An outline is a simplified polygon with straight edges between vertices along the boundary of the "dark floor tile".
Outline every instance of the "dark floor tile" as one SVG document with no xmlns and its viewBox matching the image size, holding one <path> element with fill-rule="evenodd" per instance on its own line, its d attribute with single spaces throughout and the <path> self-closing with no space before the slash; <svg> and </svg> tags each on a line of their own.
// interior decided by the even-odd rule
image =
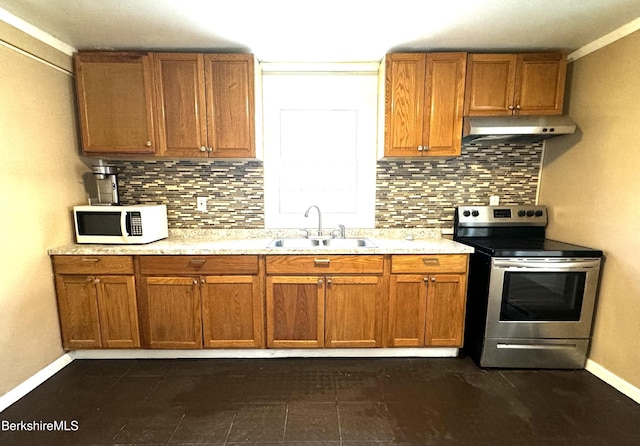
<svg viewBox="0 0 640 446">
<path fill-rule="evenodd" d="M 281 442 L 283 438 L 284 433 L 286 410 L 286 403 L 280 404 L 249 404 L 239 406 L 237 413 L 232 425 L 230 433 L 228 438 L 228 442 L 243 442 L 247 443 L 256 442 Z"/>
<path fill-rule="evenodd" d="M 364 371 L 352 371 L 350 372 L 338 372 L 335 376 L 336 397 L 338 401 L 347 402 L 362 402 L 366 401 L 373 402 L 381 402 L 384 400 L 382 395 L 378 377 L 376 373 Z"/>
<path fill-rule="evenodd" d="M 336 392 L 333 372 L 322 370 L 312 370 L 297 370 L 288 376 L 291 376 L 288 383 L 289 399 L 291 401 L 336 402 Z"/>
<path fill-rule="evenodd" d="M 146 411 L 142 411 L 134 415 L 128 416 L 123 427 L 114 438 L 113 442 L 120 444 L 132 444 L 167 443 L 175 432 L 178 425 L 184 416 L 184 410 L 180 407 L 166 407 L 154 410 L 151 408 Z"/>
<path fill-rule="evenodd" d="M 204 443 L 217 444 L 223 444 L 226 440 L 228 436 L 235 417 L 235 410 L 231 409 L 222 409 L 214 411 L 188 411 L 180 422 L 170 440 L 170 444 L 188 444 L 193 443 L 200 444 Z"/>
<path fill-rule="evenodd" d="M 115 359 L 117 360 L 99 359 L 92 360 L 86 359 L 76 359 L 67 367 L 62 371 L 76 375 L 99 376 L 107 376 L 120 377 L 124 375 L 136 364 L 137 360 Z"/>
<path fill-rule="evenodd" d="M 147 360 L 140 359 L 127 371 L 125 376 L 132 377 L 161 377 L 165 375 L 169 369 L 173 367 L 176 361 L 172 359 L 145 359 Z"/>
<path fill-rule="evenodd" d="M 338 410 L 342 441 L 368 441 L 372 442 L 383 441 L 393 441 L 395 438 L 393 427 L 386 409 L 385 404 L 381 403 L 359 402 L 338 402 Z"/>
<path fill-rule="evenodd" d="M 340 433 L 336 403 L 298 402 L 288 404 L 284 441 L 286 442 L 321 441 L 340 441 Z"/>
</svg>

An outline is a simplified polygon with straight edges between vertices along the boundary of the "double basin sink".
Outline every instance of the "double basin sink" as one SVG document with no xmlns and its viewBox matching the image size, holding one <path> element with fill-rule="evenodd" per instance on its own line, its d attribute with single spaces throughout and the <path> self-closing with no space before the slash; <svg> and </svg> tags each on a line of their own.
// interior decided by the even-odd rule
<svg viewBox="0 0 640 446">
<path fill-rule="evenodd" d="M 277 238 L 270 242 L 268 246 L 270 248 L 308 249 L 319 248 L 340 248 L 344 249 L 357 248 L 374 248 L 377 246 L 367 238 L 336 238 L 324 239 L 302 238 Z"/>
</svg>

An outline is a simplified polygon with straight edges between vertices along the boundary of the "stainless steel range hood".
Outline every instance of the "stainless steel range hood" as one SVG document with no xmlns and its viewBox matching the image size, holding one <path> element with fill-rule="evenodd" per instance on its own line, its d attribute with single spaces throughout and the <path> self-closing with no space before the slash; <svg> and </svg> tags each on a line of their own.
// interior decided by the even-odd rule
<svg viewBox="0 0 640 446">
<path fill-rule="evenodd" d="M 576 125 L 567 115 L 552 115 L 550 116 L 509 116 L 465 117 L 462 142 L 464 144 L 471 143 L 485 146 L 508 143 L 516 143 L 525 144 L 538 142 L 551 137 L 575 133 Z"/>
</svg>

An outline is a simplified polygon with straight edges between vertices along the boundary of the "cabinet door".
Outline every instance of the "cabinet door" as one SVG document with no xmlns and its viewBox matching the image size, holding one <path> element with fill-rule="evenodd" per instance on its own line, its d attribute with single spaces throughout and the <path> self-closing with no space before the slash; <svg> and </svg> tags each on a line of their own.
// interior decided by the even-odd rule
<svg viewBox="0 0 640 446">
<path fill-rule="evenodd" d="M 511 115 L 515 106 L 514 102 L 516 67 L 516 54 L 468 54 L 465 99 L 465 115 L 472 116 Z"/>
<path fill-rule="evenodd" d="M 204 346 L 214 348 L 226 347 L 233 348 L 245 347 L 254 348 L 264 347 L 264 330 L 262 290 L 260 276 L 212 276 L 206 277 L 202 292 L 203 326 Z"/>
<path fill-rule="evenodd" d="M 155 141 L 152 98 L 152 70 L 150 58 L 146 53 L 81 52 L 75 56 L 76 81 L 79 116 L 84 153 L 89 155 L 94 154 L 153 154 L 155 149 Z"/>
<path fill-rule="evenodd" d="M 426 99 L 423 143 L 425 147 L 423 151 L 423 156 L 458 156 L 461 152 L 461 147 L 465 77 L 466 69 L 466 53 L 433 53 L 426 56 Z"/>
<path fill-rule="evenodd" d="M 546 115 L 561 114 L 563 110 L 564 95 L 566 72 L 566 56 L 560 53 L 534 53 L 532 54 L 521 54 L 517 56 L 517 68 L 515 92 L 515 103 L 517 113 L 523 115 Z"/>
<path fill-rule="evenodd" d="M 267 347 L 288 347 L 315 348 L 324 346 L 324 296 L 325 286 L 323 277 L 307 276 L 268 276 L 267 281 L 266 297 L 267 309 Z"/>
<path fill-rule="evenodd" d="M 112 348 L 131 348 L 140 347 L 140 342 L 134 276 L 101 276 L 96 278 L 97 293 L 101 334 L 103 347 Z"/>
<path fill-rule="evenodd" d="M 427 303 L 426 329 L 425 344 L 429 346 L 454 347 L 461 347 L 463 343 L 463 337 L 466 291 L 466 275 L 462 274 L 429 275 Z"/>
<path fill-rule="evenodd" d="M 423 127 L 425 112 L 424 108 L 425 100 L 425 88 L 426 54 L 420 53 L 400 53 L 396 54 L 387 54 L 386 59 L 385 90 L 385 144 L 384 153 L 386 157 L 419 156 L 422 154 L 417 149 L 423 145 Z"/>
<path fill-rule="evenodd" d="M 80 348 L 98 348 L 102 346 L 100 334 L 96 289 L 93 277 L 73 275 L 56 275 L 56 286 L 63 345 L 66 350 Z"/>
<path fill-rule="evenodd" d="M 194 349 L 202 347 L 201 310 L 200 302 L 199 281 L 197 277 L 143 277 L 141 295 L 141 320 L 143 327 L 145 346 L 151 348 Z"/>
<path fill-rule="evenodd" d="M 204 56 L 206 89 L 208 135 L 209 145 L 213 151 L 210 156 L 221 158 L 248 158 L 255 157 L 255 111 L 254 88 L 254 61 L 252 55 L 244 54 L 208 54 Z"/>
<path fill-rule="evenodd" d="M 348 277 L 326 277 L 326 332 L 325 347 L 382 347 L 381 314 L 381 297 L 383 293 L 382 276 L 352 276 Z"/>
<path fill-rule="evenodd" d="M 159 53 L 154 55 L 154 69 L 156 92 L 156 117 L 158 125 L 158 152 L 159 156 L 194 157 L 208 157 L 207 144 L 204 72 L 203 56 L 199 54 Z"/>
<path fill-rule="evenodd" d="M 389 324 L 389 334 L 388 341 L 390 346 L 397 347 L 420 347 L 425 345 L 425 327 L 427 300 L 427 276 L 422 275 L 392 274 L 390 279 Z"/>
</svg>

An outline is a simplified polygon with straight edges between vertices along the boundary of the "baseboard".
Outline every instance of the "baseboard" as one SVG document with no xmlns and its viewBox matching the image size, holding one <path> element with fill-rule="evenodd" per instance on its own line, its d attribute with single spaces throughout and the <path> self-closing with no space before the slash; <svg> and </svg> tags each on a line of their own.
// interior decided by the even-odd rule
<svg viewBox="0 0 640 446">
<path fill-rule="evenodd" d="M 0 413 L 10 406 L 33 390 L 63 368 L 73 361 L 73 356 L 68 353 L 63 355 L 5 394 L 0 397 Z"/>
<path fill-rule="evenodd" d="M 78 350 L 69 353 L 73 359 L 194 359 L 219 358 L 333 358 L 340 357 L 363 358 L 388 357 L 456 357 L 458 353 L 458 348 L 343 348 L 338 349 L 216 349 L 182 350 L 130 349 Z"/>
<path fill-rule="evenodd" d="M 588 359 L 586 363 L 585 369 L 603 381 L 616 389 L 638 403 L 640 403 L 640 389 L 616 375 L 592 360 Z"/>
</svg>

